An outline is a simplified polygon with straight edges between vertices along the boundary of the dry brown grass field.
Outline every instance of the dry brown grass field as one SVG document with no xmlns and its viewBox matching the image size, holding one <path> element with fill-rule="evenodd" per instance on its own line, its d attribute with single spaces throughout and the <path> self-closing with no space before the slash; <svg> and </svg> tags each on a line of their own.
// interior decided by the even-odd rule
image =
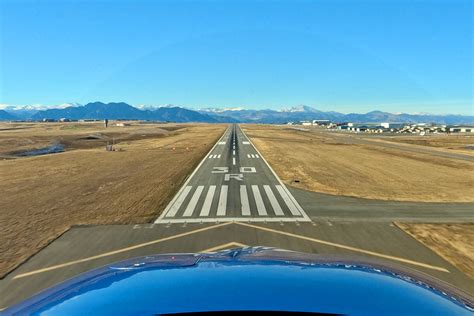
<svg viewBox="0 0 474 316">
<path fill-rule="evenodd" d="M 431 249 L 465 273 L 474 280 L 474 223 L 458 224 L 418 224 L 396 223 L 399 227 Z"/>
<path fill-rule="evenodd" d="M 386 137 L 383 139 L 394 142 L 410 144 L 426 146 L 443 149 L 447 149 L 453 151 L 457 151 L 466 154 L 474 155 L 474 136 L 469 134 L 465 135 L 455 134 L 448 135 L 433 135 L 421 137 L 419 136 L 405 136 Z"/>
<path fill-rule="evenodd" d="M 0 227 L 0 278 L 65 231 L 72 225 L 145 223 L 155 219 L 186 177 L 219 138 L 225 129 L 225 125 L 183 124 L 140 124 L 136 122 L 130 126 L 104 128 L 100 123 L 80 123 L 0 124 L 0 170 Z M 42 147 L 54 143 L 64 144 L 66 152 L 32 157 L 16 157 L 11 153 Z M 108 152 L 104 149 L 107 142 L 116 144 L 117 151 Z"/>
<path fill-rule="evenodd" d="M 474 202 L 474 161 L 445 158 L 424 153 L 411 152 L 379 145 L 377 141 L 362 144 L 345 142 L 342 138 L 333 136 L 326 132 L 314 130 L 308 131 L 301 131 L 285 126 L 243 125 L 244 130 L 286 184 L 303 189 L 330 194 L 375 199 L 403 201 L 434 202 Z M 445 142 L 444 146 L 452 146 Z"/>
</svg>

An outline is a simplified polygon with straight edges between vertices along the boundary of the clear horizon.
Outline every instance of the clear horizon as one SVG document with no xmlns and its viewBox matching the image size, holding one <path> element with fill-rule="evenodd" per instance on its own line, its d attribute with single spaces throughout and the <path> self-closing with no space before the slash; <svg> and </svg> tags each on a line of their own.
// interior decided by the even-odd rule
<svg viewBox="0 0 474 316">
<path fill-rule="evenodd" d="M 474 115 L 473 90 L 472 2 L 467 0 L 385 1 L 299 1 L 234 1 L 218 2 L 205 0 L 187 1 L 24 1 L 2 0 L 0 4 L 1 27 L 0 32 L 0 104 L 27 105 L 35 104 L 58 105 L 69 99 L 84 105 L 92 100 L 124 102 L 134 105 L 174 104 L 192 109 L 235 107 L 276 110 L 304 104 L 323 111 L 364 113 L 376 110 L 393 113 L 418 113 Z"/>
</svg>

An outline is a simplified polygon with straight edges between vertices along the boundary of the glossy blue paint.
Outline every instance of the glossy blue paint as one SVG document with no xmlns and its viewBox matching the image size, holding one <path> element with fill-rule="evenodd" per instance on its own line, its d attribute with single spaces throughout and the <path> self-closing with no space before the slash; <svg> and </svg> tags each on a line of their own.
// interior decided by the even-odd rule
<svg viewBox="0 0 474 316">
<path fill-rule="evenodd" d="M 416 278 L 374 265 L 334 260 L 323 260 L 319 257 L 291 252 L 271 250 L 263 248 L 248 248 L 212 254 L 164 255 L 134 259 L 92 271 L 49 290 L 7 311 L 7 315 L 26 312 L 35 315 L 68 315 L 103 314 L 126 315 L 233 310 L 296 311 L 360 315 L 399 315 L 403 314 L 418 315 L 473 315 L 466 303 Z"/>
</svg>

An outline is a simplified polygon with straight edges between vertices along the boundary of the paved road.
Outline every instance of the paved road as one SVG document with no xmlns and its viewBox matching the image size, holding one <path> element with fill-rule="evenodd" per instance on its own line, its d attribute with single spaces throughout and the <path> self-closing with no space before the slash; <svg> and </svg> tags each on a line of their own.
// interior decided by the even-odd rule
<svg viewBox="0 0 474 316">
<path fill-rule="evenodd" d="M 185 223 L 228 221 L 275 222 L 309 221 L 309 218 L 295 199 L 240 128 L 235 124 L 230 126 L 169 204 L 155 223 Z"/>
</svg>

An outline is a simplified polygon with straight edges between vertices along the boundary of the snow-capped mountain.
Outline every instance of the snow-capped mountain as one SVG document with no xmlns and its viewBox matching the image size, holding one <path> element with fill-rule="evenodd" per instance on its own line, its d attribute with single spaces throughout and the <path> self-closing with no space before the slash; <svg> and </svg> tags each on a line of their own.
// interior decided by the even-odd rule
<svg viewBox="0 0 474 316">
<path fill-rule="evenodd" d="M 391 113 L 379 111 L 372 111 L 364 114 L 358 113 L 351 113 L 347 114 L 331 111 L 326 112 L 304 105 L 279 110 L 267 109 L 256 110 L 237 107 L 215 108 L 206 108 L 198 110 L 189 109 L 169 104 L 157 106 L 144 105 L 134 106 L 121 102 L 111 103 L 93 102 L 83 106 L 77 103 L 66 103 L 55 106 L 33 105 L 26 106 L 0 105 L 0 110 L 3 110 L 0 120 L 28 119 L 39 120 L 46 118 L 57 119 L 61 118 L 80 119 L 129 119 L 152 120 L 179 122 L 222 122 L 285 123 L 291 121 L 326 119 L 335 122 L 407 122 L 428 122 L 446 124 L 474 124 L 474 116 L 421 114 Z"/>
</svg>

